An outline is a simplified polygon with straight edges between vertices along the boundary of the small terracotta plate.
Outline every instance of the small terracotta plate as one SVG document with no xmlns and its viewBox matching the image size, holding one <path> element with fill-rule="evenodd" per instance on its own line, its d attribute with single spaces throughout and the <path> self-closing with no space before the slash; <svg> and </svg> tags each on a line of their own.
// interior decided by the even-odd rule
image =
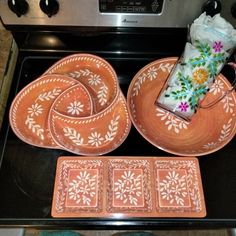
<svg viewBox="0 0 236 236">
<path fill-rule="evenodd" d="M 116 73 L 112 67 L 108 62 L 101 58 L 97 56 L 90 54 L 73 54 L 62 59 L 57 62 L 48 69 L 44 74 L 60 74 L 67 75 L 79 81 L 84 84 L 87 88 L 93 99 L 94 109 L 94 114 L 100 112 L 111 104 L 119 95 L 119 87 Z"/>
<path fill-rule="evenodd" d="M 58 146 L 54 143 L 48 130 L 48 116 L 49 110 L 53 102 L 56 98 L 61 93 L 68 88 L 78 83 L 78 81 L 66 76 L 62 75 L 45 75 L 35 80 L 22 89 L 17 95 L 14 99 L 11 105 L 9 116 L 10 124 L 15 134 L 23 141 L 29 144 L 36 146 L 47 148 L 58 148 Z"/>
<path fill-rule="evenodd" d="M 129 117 L 125 98 L 120 91 L 120 96 L 112 104 L 103 111 L 94 115 L 86 117 L 76 117 L 65 115 L 58 110 L 58 104 L 61 100 L 61 98 L 56 99 L 50 110 L 49 117 L 49 127 L 51 135 L 53 138 L 54 142 L 62 148 L 78 155 L 99 155 L 110 152 L 122 144 L 128 135 L 131 127 L 131 121 Z M 64 91 L 63 97 L 67 97 L 67 93 Z M 67 92 L 70 93 L 71 89 Z"/>
<path fill-rule="evenodd" d="M 83 84 L 82 84 L 78 82 L 77 84 L 65 90 L 56 98 L 52 106 L 53 106 L 54 110 L 64 115 L 67 115 L 73 117 L 86 117 L 92 115 L 93 108 L 92 99 L 89 93 Z"/>
<path fill-rule="evenodd" d="M 185 156 L 200 156 L 215 152 L 225 146 L 234 136 L 236 132 L 236 95 L 235 91 L 230 93 L 220 102 L 211 108 L 205 109 L 198 109 L 197 113 L 193 116 L 192 121 L 189 123 L 156 106 L 154 103 L 171 70 L 177 59 L 178 58 L 165 58 L 151 63 L 146 66 L 137 73 L 129 86 L 127 98 L 129 114 L 134 125 L 141 135 L 148 141 L 155 146 L 170 153 Z M 223 75 L 219 75 L 216 80 L 211 89 L 206 96 L 202 104 L 208 104 L 223 94 L 227 90 L 231 88 L 231 85 Z"/>
<path fill-rule="evenodd" d="M 198 160 L 193 157 L 176 157 L 172 158 L 168 157 L 100 157 L 71 157 L 61 157 L 58 159 L 54 189 L 52 208 L 51 212 L 53 217 L 101 217 L 118 218 L 141 217 L 205 217 L 206 211 L 199 167 Z"/>
</svg>

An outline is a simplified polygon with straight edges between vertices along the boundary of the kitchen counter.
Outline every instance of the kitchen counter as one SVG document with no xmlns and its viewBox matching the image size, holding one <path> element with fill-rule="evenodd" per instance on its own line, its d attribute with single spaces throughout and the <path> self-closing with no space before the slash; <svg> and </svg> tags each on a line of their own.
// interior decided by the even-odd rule
<svg viewBox="0 0 236 236">
<path fill-rule="evenodd" d="M 12 36 L 10 32 L 6 30 L 0 24 L 0 127 L 1 127 L 4 111 L 5 113 L 5 108 L 6 102 L 8 95 L 12 79 L 17 56 L 17 48 Z"/>
</svg>

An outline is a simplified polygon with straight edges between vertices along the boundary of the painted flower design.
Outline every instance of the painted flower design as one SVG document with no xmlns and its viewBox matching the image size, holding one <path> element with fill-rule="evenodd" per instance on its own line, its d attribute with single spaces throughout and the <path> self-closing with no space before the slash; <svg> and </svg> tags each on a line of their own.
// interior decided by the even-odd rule
<svg viewBox="0 0 236 236">
<path fill-rule="evenodd" d="M 86 171 L 82 171 L 79 173 L 80 174 L 76 176 L 77 180 L 77 183 L 83 185 L 84 185 L 88 182 L 89 182 L 90 177 L 91 178 L 90 174 Z M 71 185 L 73 186 L 72 183 Z"/>
<path fill-rule="evenodd" d="M 171 190 L 167 188 L 165 192 L 164 190 L 161 194 L 162 198 L 168 200 L 169 201 L 170 199 L 172 204 L 173 200 L 174 202 Z"/>
<path fill-rule="evenodd" d="M 151 80 L 155 79 L 157 75 L 157 68 L 153 67 L 151 67 L 147 72 L 147 77 Z"/>
<path fill-rule="evenodd" d="M 67 112 L 73 115 L 77 114 L 75 115 L 77 115 L 81 114 L 79 113 L 84 111 L 83 110 L 84 105 L 79 101 L 75 101 L 71 103 L 70 104 L 67 108 Z"/>
<path fill-rule="evenodd" d="M 173 115 L 168 112 L 165 111 L 161 109 L 157 108 L 156 111 L 157 112 L 156 115 L 158 117 L 160 117 L 160 120 L 166 122 L 164 123 L 167 127 L 167 128 L 169 131 L 172 130 L 176 133 L 178 133 L 183 129 L 187 129 L 189 123 L 183 120 L 177 118 Z"/>
<path fill-rule="evenodd" d="M 96 86 L 101 83 L 101 80 L 100 75 L 95 74 L 91 74 L 89 79 L 88 80 L 89 84 L 91 85 L 95 85 Z"/>
<path fill-rule="evenodd" d="M 42 105 L 40 105 L 37 103 L 34 104 L 30 107 L 28 109 L 28 115 L 29 113 L 31 117 L 35 115 L 35 116 L 39 116 L 38 115 L 42 114 L 43 110 Z"/>
<path fill-rule="evenodd" d="M 76 176 L 76 179 L 74 179 L 69 182 L 69 186 L 68 190 L 69 198 L 70 199 L 74 200 L 77 204 L 83 204 L 89 206 L 92 200 L 92 199 L 96 194 L 96 187 L 97 175 L 91 176 L 90 172 L 89 174 L 85 169 L 85 171 L 81 171 L 79 175 Z"/>
<path fill-rule="evenodd" d="M 167 176 L 166 177 L 166 178 L 169 182 L 172 186 L 173 185 L 177 183 L 179 179 L 180 175 L 179 177 L 179 174 L 174 171 L 170 172 L 169 172 Z"/>
<path fill-rule="evenodd" d="M 138 202 L 139 200 L 140 202 L 140 198 L 142 195 L 142 180 L 141 175 L 138 174 L 131 171 L 132 170 L 126 170 L 119 178 L 118 177 L 114 183 L 114 188 L 115 198 L 122 201 L 123 204 L 129 204 L 137 206 Z"/>
<path fill-rule="evenodd" d="M 224 89 L 224 85 L 222 81 L 218 80 L 216 80 L 212 85 L 210 91 L 211 92 L 215 95 L 218 93 L 219 93 Z"/>
<path fill-rule="evenodd" d="M 186 200 L 187 202 L 188 200 L 188 195 L 187 188 L 186 175 L 184 175 L 177 172 L 179 171 L 171 170 L 173 171 L 168 171 L 167 175 L 163 178 L 161 180 L 159 184 L 159 189 L 161 198 L 166 201 L 168 201 L 170 205 L 184 206 Z"/>
<path fill-rule="evenodd" d="M 221 52 L 221 51 L 223 47 L 223 45 L 221 41 L 217 42 L 216 40 L 213 45 L 214 52 L 216 53 L 217 52 Z"/>
<path fill-rule="evenodd" d="M 234 108 L 235 104 L 232 96 L 230 96 L 230 94 L 226 96 L 225 96 L 224 100 L 223 98 L 221 102 L 223 103 L 223 107 L 226 113 L 232 113 L 234 112 Z"/>
<path fill-rule="evenodd" d="M 101 134 L 97 132 L 95 132 L 90 134 L 92 135 L 88 137 L 89 141 L 88 139 L 88 143 L 92 145 L 92 146 L 96 146 L 97 147 L 101 145 L 103 140 L 105 139 L 102 137 L 101 138 Z"/>
<path fill-rule="evenodd" d="M 206 144 L 202 147 L 205 149 L 209 150 L 214 149 L 217 145 L 217 143 L 213 142 L 211 142 Z"/>
<path fill-rule="evenodd" d="M 123 175 L 121 176 L 125 184 L 127 184 L 132 183 L 132 182 L 134 179 L 134 173 L 133 173 L 130 171 L 125 171 Z"/>
<path fill-rule="evenodd" d="M 206 82 L 208 78 L 208 73 L 205 69 L 201 68 L 197 69 L 193 72 L 193 81 L 197 84 L 202 84 Z"/>
<path fill-rule="evenodd" d="M 181 102 L 179 106 L 177 107 L 179 108 L 181 112 L 187 112 L 187 111 L 189 107 L 188 103 L 186 102 Z"/>
</svg>

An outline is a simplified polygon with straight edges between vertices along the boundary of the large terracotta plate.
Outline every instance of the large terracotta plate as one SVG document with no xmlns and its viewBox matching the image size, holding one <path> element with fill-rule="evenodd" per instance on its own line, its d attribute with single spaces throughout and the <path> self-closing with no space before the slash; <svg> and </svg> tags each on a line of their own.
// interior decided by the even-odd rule
<svg viewBox="0 0 236 236">
<path fill-rule="evenodd" d="M 101 155 L 110 152 L 120 146 L 127 137 L 131 127 L 131 121 L 129 117 L 125 98 L 121 92 L 119 93 L 119 97 L 107 108 L 99 113 L 85 117 L 74 117 L 66 114 L 58 110 L 59 105 L 67 98 L 72 89 L 68 89 L 54 101 L 51 107 L 48 120 L 51 135 L 55 143 L 63 149 L 79 155 Z"/>
<path fill-rule="evenodd" d="M 132 122 L 141 135 L 148 141 L 155 146 L 170 153 L 183 156 L 200 156 L 212 153 L 222 148 L 234 137 L 236 130 L 236 95 L 235 91 L 231 92 L 221 101 L 211 108 L 205 109 L 200 108 L 189 123 L 158 107 L 154 103 L 177 58 L 165 58 L 151 63 L 146 66 L 137 73 L 129 86 L 127 99 L 128 105 L 128 109 Z M 231 85 L 223 75 L 219 75 L 216 80 L 211 89 L 205 97 L 203 104 L 207 104 L 223 94 L 227 90 L 231 88 Z"/>
<path fill-rule="evenodd" d="M 173 158 L 167 157 L 100 157 L 95 156 L 91 157 L 61 157 L 58 159 L 54 189 L 52 208 L 52 217 L 97 217 L 121 218 L 136 217 L 205 217 L 206 211 L 200 172 L 199 166 L 197 158 L 191 157 L 177 157 Z"/>
<path fill-rule="evenodd" d="M 57 62 L 48 69 L 44 74 L 61 74 L 69 76 L 79 81 L 85 85 L 89 91 L 93 100 L 94 106 L 94 114 L 99 112 L 103 110 L 111 104 L 119 95 L 119 87 L 116 73 L 110 64 L 105 60 L 100 57 L 90 54 L 74 54 L 69 56 L 65 57 Z"/>
<path fill-rule="evenodd" d="M 48 116 L 49 110 L 53 102 L 63 91 L 79 82 L 67 76 L 61 75 L 45 75 L 35 80 L 22 89 L 16 96 L 13 101 L 10 108 L 9 117 L 10 124 L 15 134 L 23 141 L 29 144 L 40 147 L 49 148 L 59 148 L 54 142 L 48 129 Z"/>
</svg>

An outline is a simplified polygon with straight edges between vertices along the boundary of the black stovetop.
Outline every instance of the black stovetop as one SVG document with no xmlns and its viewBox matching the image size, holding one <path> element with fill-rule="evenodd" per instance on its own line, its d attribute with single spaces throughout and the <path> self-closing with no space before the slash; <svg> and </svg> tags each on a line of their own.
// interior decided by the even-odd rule
<svg viewBox="0 0 236 236">
<path fill-rule="evenodd" d="M 64 155 L 74 155 L 66 151 L 40 148 L 29 145 L 18 139 L 9 127 L 8 118 L 9 107 L 16 93 L 39 76 L 50 66 L 59 59 L 67 55 L 80 52 L 93 53 L 106 59 L 116 70 L 122 91 L 126 95 L 129 84 L 135 74 L 144 66 L 150 62 L 163 57 L 174 56 L 179 56 L 184 48 L 184 35 L 175 38 L 175 45 L 161 47 L 167 35 L 153 35 L 148 42 L 148 37 L 120 35 L 96 36 L 97 40 L 85 37 L 75 42 L 80 46 L 73 48 L 64 47 L 67 43 L 60 38 L 61 45 L 55 46 L 53 51 L 49 46 L 45 49 L 42 38 L 46 38 L 47 34 L 43 34 L 40 41 L 38 35 L 32 35 L 31 39 L 27 38 L 28 42 L 22 46 L 18 58 L 12 85 L 0 136 L 0 208 L 0 225 L 9 226 L 22 226 L 63 228 L 67 227 L 85 229 L 97 228 L 102 229 L 106 228 L 133 229 L 147 227 L 151 228 L 197 228 L 236 227 L 236 173 L 235 169 L 236 163 L 236 146 L 235 137 L 228 145 L 216 152 L 199 158 L 207 212 L 207 216 L 201 219 L 185 218 L 154 218 L 144 219 L 140 218 L 119 220 L 112 219 L 53 219 L 50 214 L 56 164 L 58 157 Z M 132 126 L 130 134 L 123 144 L 115 150 L 107 155 L 112 156 L 172 156 L 148 143 Z M 106 42 L 102 40 L 105 36 Z M 94 45 L 90 46 L 93 41 Z M 129 43 L 130 47 L 125 44 Z"/>
</svg>

